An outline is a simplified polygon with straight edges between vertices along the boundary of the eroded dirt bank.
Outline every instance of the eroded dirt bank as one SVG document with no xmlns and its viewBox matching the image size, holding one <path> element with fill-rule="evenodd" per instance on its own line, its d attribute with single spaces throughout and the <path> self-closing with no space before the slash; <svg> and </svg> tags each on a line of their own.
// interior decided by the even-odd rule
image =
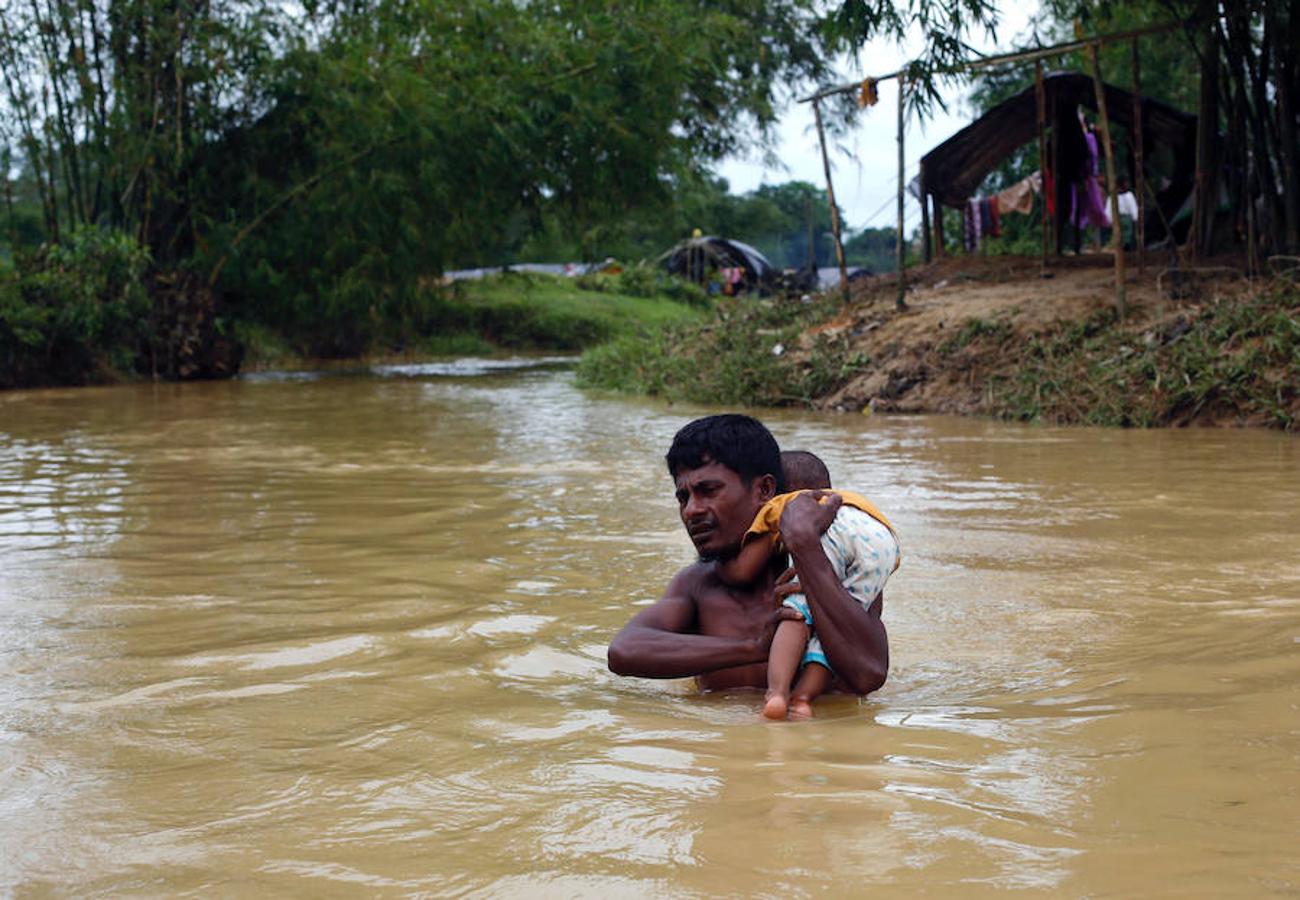
<svg viewBox="0 0 1300 900">
<path fill-rule="evenodd" d="M 849 353 L 870 361 L 854 378 L 815 402 L 824 409 L 987 414 L 1016 418 L 1128 425 L 1266 425 L 1289 428 L 1300 419 L 1300 292 L 1286 282 L 1248 282 L 1230 260 L 1172 269 L 1166 256 L 1149 257 L 1143 274 L 1130 256 L 1124 319 L 1117 317 L 1113 261 L 1108 253 L 1054 259 L 1044 273 L 1037 259 L 1017 257 L 952 257 L 908 271 L 907 309 L 895 310 L 896 280 L 889 274 L 854 284 L 851 303 L 832 320 L 805 332 L 800 351 L 808 354 L 817 336 L 846 342 Z"/>
</svg>

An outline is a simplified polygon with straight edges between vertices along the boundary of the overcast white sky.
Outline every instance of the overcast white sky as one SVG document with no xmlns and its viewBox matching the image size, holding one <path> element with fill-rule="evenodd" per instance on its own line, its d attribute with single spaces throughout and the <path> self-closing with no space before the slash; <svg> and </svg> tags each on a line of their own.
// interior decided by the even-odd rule
<svg viewBox="0 0 1300 900">
<path fill-rule="evenodd" d="M 896 138 L 897 80 L 880 85 L 880 103 L 866 111 L 850 134 L 840 143 L 849 153 L 833 149 L 831 159 L 837 201 L 844 213 L 846 231 L 871 226 L 893 227 L 896 216 L 897 150 Z M 723 162 L 717 172 L 729 182 L 733 193 L 744 193 L 763 185 L 802 179 L 824 188 L 825 178 L 810 104 L 789 103 L 778 125 L 776 154 L 786 169 L 766 168 L 759 159 L 734 159 Z M 906 179 L 915 175 L 920 157 L 971 121 L 965 100 L 967 89 L 959 87 L 948 91 L 948 109 L 922 124 L 910 120 L 905 137 Z M 1000 23 L 995 44 L 975 35 L 971 42 L 984 53 L 1006 52 L 1028 44 L 1030 19 L 1038 10 L 1038 0 L 998 0 Z M 856 63 L 847 59 L 839 66 L 842 77 L 833 83 L 846 83 L 869 75 L 893 72 L 916 53 L 918 47 L 877 41 L 864 48 Z M 905 217 L 909 231 L 919 217 L 919 205 L 908 195 Z"/>
</svg>

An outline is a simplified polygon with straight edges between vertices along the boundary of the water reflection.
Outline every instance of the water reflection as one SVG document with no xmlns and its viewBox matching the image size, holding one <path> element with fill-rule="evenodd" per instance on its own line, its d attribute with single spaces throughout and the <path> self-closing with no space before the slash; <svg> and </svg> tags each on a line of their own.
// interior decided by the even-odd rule
<svg viewBox="0 0 1300 900">
<path fill-rule="evenodd" d="M 905 561 L 885 602 L 894 653 L 890 683 L 870 699 L 824 697 L 811 724 L 761 725 L 753 696 L 697 696 L 687 683 L 615 679 L 603 667 L 611 633 L 689 558 L 661 458 L 674 431 L 698 410 L 582 393 L 555 367 L 477 362 L 305 378 L 258 378 L 223 384 L 18 393 L 0 399 L 0 892 L 31 893 L 374 893 L 482 896 L 699 896 L 981 892 L 1249 894 L 1293 888 L 1295 643 L 1300 620 L 1300 567 L 1294 556 L 1300 460 L 1293 438 L 1271 434 L 1033 429 L 945 419 L 765 414 L 785 446 L 817 449 L 839 483 L 877 498 L 903 532 Z"/>
</svg>

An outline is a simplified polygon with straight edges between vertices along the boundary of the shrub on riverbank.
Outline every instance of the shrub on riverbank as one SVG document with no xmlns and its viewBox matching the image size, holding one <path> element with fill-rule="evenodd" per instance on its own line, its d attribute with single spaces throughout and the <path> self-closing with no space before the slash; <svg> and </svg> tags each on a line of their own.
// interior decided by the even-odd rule
<svg viewBox="0 0 1300 900">
<path fill-rule="evenodd" d="M 129 375 L 150 338 L 150 304 L 143 280 L 148 257 L 141 245 L 121 232 L 86 227 L 71 233 L 61 243 L 45 246 L 0 273 L 0 387 L 85 384 Z"/>
<path fill-rule="evenodd" d="M 1045 422 L 1148 427 L 1203 421 L 1295 428 L 1300 414 L 1300 294 L 1294 286 L 1279 285 L 1258 294 L 1214 301 L 1136 330 L 1119 325 L 1113 310 L 1104 310 L 1081 322 L 1063 323 L 1025 343 L 1018 354 L 1015 375 L 995 377 L 990 383 L 990 411 L 1003 418 Z"/>
<path fill-rule="evenodd" d="M 792 356 L 785 351 L 799 343 L 802 332 L 834 314 L 839 304 L 829 297 L 808 304 L 793 300 L 742 297 L 720 301 L 713 316 L 652 334 L 627 336 L 584 353 L 577 370 L 580 385 L 661 396 L 668 399 L 724 405 L 777 405 L 806 404 L 837 386 L 868 363 L 866 357 L 853 353 L 843 337 L 812 337 L 812 352 Z"/>
</svg>

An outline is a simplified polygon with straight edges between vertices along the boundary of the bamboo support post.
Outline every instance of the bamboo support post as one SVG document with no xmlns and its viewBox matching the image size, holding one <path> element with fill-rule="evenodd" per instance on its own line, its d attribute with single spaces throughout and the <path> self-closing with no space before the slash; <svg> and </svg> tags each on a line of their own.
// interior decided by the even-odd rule
<svg viewBox="0 0 1300 900">
<path fill-rule="evenodd" d="M 1045 125 L 1046 111 L 1046 103 L 1042 61 L 1035 60 L 1035 84 L 1038 146 L 1039 150 L 1039 168 L 1043 202 L 1041 217 L 1041 242 L 1040 275 L 1045 275 L 1049 248 L 1049 223 L 1047 193 L 1049 181 L 1048 172 Z"/>
<path fill-rule="evenodd" d="M 1093 77 L 1100 120 L 1105 155 L 1112 224 L 1112 239 L 1115 263 L 1117 313 L 1122 322 L 1126 316 L 1126 281 L 1124 251 L 1120 233 L 1114 157 L 1103 81 L 1101 75 L 1098 43 L 1092 43 L 1089 48 L 1093 72 Z"/>
<path fill-rule="evenodd" d="M 1104 44 L 1117 43 L 1148 35 L 1167 32 L 1184 26 L 1182 21 L 1175 21 L 1129 30 L 1104 34 L 1048 46 L 993 55 L 973 60 L 968 60 L 933 70 L 934 74 L 944 75 L 970 71 L 1017 62 L 1025 62 L 1061 56 L 1073 52 L 1085 49 L 1095 43 Z M 823 89 L 809 96 L 800 98 L 800 102 L 815 102 L 827 97 L 860 90 L 861 80 Z M 906 71 L 902 69 L 872 79 L 877 83 L 903 77 Z"/>
<path fill-rule="evenodd" d="M 1052 123 L 1052 131 L 1049 150 L 1050 164 L 1049 171 L 1052 177 L 1051 194 L 1054 213 L 1051 218 L 1052 232 L 1052 248 L 1055 255 L 1060 257 L 1062 250 L 1063 227 L 1065 220 L 1062 201 L 1064 190 L 1059 170 L 1060 145 L 1058 97 L 1053 93 L 1050 106 L 1050 119 Z M 1045 184 L 1044 189 L 1046 198 L 1047 185 Z"/>
<path fill-rule="evenodd" d="M 925 170 L 924 163 L 921 163 L 919 175 L 919 195 L 922 217 L 921 229 L 923 240 L 923 261 L 928 264 L 932 259 L 932 240 L 930 226 L 929 204 L 927 202 Z"/>
<path fill-rule="evenodd" d="M 824 167 L 837 263 L 839 268 L 841 293 L 845 302 L 849 300 L 849 290 L 846 265 L 841 237 L 839 215 L 835 199 L 831 170 L 819 100 L 814 100 L 813 105 L 816 124 Z"/>
<path fill-rule="evenodd" d="M 906 309 L 905 293 L 906 289 L 904 221 L 904 181 L 905 175 L 904 158 L 905 100 L 906 80 L 901 75 L 898 80 L 899 90 L 897 121 L 898 166 L 897 187 L 897 225 L 896 246 L 897 284 L 896 309 Z"/>
<path fill-rule="evenodd" d="M 1139 43 L 1136 37 L 1131 41 L 1131 61 L 1133 72 L 1133 99 L 1134 109 L 1133 116 L 1134 170 L 1134 195 L 1137 201 L 1137 216 L 1134 226 L 1134 241 L 1138 264 L 1139 275 L 1145 275 L 1145 196 L 1144 184 L 1145 180 L 1144 167 L 1144 106 L 1141 94 Z"/>
<path fill-rule="evenodd" d="M 946 254 L 943 221 L 943 209 L 938 194 L 931 196 L 933 211 L 933 221 L 935 248 L 935 254 L 937 258 L 943 258 Z"/>
</svg>

